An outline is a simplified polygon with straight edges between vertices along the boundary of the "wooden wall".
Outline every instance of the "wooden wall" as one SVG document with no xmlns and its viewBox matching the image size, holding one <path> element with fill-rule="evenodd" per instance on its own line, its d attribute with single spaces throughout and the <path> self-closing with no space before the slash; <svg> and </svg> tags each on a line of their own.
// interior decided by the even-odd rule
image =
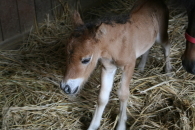
<svg viewBox="0 0 195 130">
<path fill-rule="evenodd" d="M 68 2 L 70 7 L 75 5 L 75 4 L 77 0 L 0 0 L 0 49 L 4 48 L 1 46 L 4 46 L 10 43 L 13 44 L 20 41 L 24 35 L 28 34 L 30 28 L 34 25 L 35 21 L 38 23 L 42 22 L 46 17 L 46 14 L 49 14 L 51 19 L 54 11 L 56 16 L 56 11 L 60 13 L 61 7 L 61 3 L 66 2 Z M 87 8 L 89 8 L 93 6 L 98 6 L 103 3 L 110 0 L 80 0 L 81 5 L 82 9 Z"/>
<path fill-rule="evenodd" d="M 41 22 L 45 17 L 46 14 L 52 14 L 52 0 L 0 0 L 0 42 L 10 38 L 21 33 L 29 30 L 33 24 L 36 18 L 37 22 Z"/>
</svg>

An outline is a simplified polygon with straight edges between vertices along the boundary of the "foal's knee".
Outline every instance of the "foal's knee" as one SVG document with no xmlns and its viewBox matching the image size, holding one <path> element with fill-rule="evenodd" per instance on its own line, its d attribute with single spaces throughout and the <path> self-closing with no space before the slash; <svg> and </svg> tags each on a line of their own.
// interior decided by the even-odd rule
<svg viewBox="0 0 195 130">
<path fill-rule="evenodd" d="M 108 100 L 101 97 L 99 97 L 98 102 L 99 107 L 100 106 L 104 105 L 103 106 L 107 104 L 108 102 Z"/>
<path fill-rule="evenodd" d="M 129 97 L 129 93 L 130 93 L 128 89 L 122 90 L 123 89 L 119 89 L 118 94 L 119 99 L 122 103 L 123 102 L 127 101 Z"/>
<path fill-rule="evenodd" d="M 109 96 L 103 93 L 99 95 L 98 99 L 98 103 L 99 107 L 101 105 L 106 105 L 107 104 L 109 100 Z"/>
</svg>

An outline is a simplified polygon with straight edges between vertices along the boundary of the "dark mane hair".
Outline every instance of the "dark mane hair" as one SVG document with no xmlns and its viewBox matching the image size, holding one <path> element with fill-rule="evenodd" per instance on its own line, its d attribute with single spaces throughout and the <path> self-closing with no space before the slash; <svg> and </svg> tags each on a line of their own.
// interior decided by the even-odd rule
<svg viewBox="0 0 195 130">
<path fill-rule="evenodd" d="M 113 15 L 109 16 L 107 15 L 105 16 L 95 20 L 91 22 L 89 22 L 83 25 L 81 25 L 75 28 L 74 32 L 73 33 L 73 37 L 79 37 L 85 33 L 87 31 L 89 33 L 94 34 L 99 26 L 103 23 L 107 24 L 112 26 L 113 25 L 116 23 L 117 24 L 124 24 L 129 21 L 130 17 L 130 15 L 128 14 L 122 14 L 120 15 Z"/>
</svg>

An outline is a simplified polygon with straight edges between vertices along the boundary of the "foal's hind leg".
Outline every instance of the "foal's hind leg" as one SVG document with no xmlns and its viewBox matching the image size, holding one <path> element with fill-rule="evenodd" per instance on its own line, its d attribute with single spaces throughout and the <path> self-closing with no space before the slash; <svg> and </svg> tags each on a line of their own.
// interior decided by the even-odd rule
<svg viewBox="0 0 195 130">
<path fill-rule="evenodd" d="M 92 121 L 88 129 L 89 130 L 94 130 L 98 129 L 98 128 L 100 125 L 101 118 L 106 105 L 107 104 L 109 100 L 109 96 L 112 88 L 114 77 L 117 67 L 111 63 L 107 60 L 103 60 L 102 62 L 104 67 L 102 69 L 101 82 L 101 86 L 100 93 L 98 99 L 98 103 L 96 107 L 95 113 L 93 117 Z"/>
<path fill-rule="evenodd" d="M 121 85 L 118 91 L 118 94 L 120 102 L 120 108 L 119 119 L 118 123 L 117 130 L 126 130 L 126 122 L 127 118 L 126 111 L 127 105 L 129 94 L 129 86 L 131 79 L 135 66 L 135 61 L 137 60 L 132 60 L 132 63 L 129 65 L 124 66 L 124 70 L 123 71 Z"/>
<path fill-rule="evenodd" d="M 171 45 L 169 44 L 162 44 L 162 45 L 164 49 L 163 52 L 164 50 L 164 57 L 166 62 L 165 65 L 165 72 L 167 73 L 171 72 L 172 66 L 171 68 L 170 58 L 169 54 L 170 56 L 170 51 Z"/>
<path fill-rule="evenodd" d="M 172 66 L 171 68 L 170 57 L 170 51 L 171 45 L 168 39 L 168 34 L 166 31 L 166 33 L 159 35 L 158 34 L 157 42 L 160 43 L 163 49 L 164 56 L 165 60 L 165 72 L 167 73 L 171 72 Z"/>
<path fill-rule="evenodd" d="M 138 66 L 138 70 L 141 72 L 143 72 L 148 58 L 149 50 L 148 51 L 144 53 L 141 57 L 141 59 Z"/>
</svg>

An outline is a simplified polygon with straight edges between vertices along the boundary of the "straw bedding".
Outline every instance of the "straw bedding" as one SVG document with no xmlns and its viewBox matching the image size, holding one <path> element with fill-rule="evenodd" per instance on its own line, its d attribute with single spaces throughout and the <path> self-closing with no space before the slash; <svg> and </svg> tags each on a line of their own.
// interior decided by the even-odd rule
<svg viewBox="0 0 195 130">
<path fill-rule="evenodd" d="M 59 87 L 59 83 L 62 78 L 65 60 L 64 49 L 67 39 L 72 29 L 72 26 L 67 4 L 64 2 L 64 12 L 61 17 L 57 17 L 53 20 L 46 18 L 45 22 L 37 24 L 32 30 L 28 38 L 23 44 L 20 50 L 6 51 L 0 51 L 0 106 L 1 110 L 0 119 L 0 128 L 4 130 L 48 130 L 53 129 L 62 130 L 84 130 L 88 127 L 95 109 L 97 98 L 100 87 L 100 71 L 101 65 L 98 65 L 91 77 L 79 94 L 75 96 L 69 96 L 63 93 Z M 152 47 L 144 73 L 137 72 L 136 68 L 130 86 L 130 95 L 128 103 L 127 112 L 128 116 L 127 125 L 127 130 L 195 130 L 195 76 L 187 73 L 182 67 L 180 58 L 185 48 L 184 32 L 187 24 L 187 17 L 185 12 L 180 9 L 170 8 L 169 32 L 170 42 L 172 43 L 171 54 L 171 63 L 173 67 L 173 71 L 168 75 L 163 73 L 164 61 L 162 50 L 158 44 Z M 117 97 L 117 89 L 120 83 L 120 76 L 121 72 L 119 69 L 115 77 L 113 90 L 110 97 L 110 101 L 105 110 L 102 120 L 100 130 L 113 130 L 117 123 L 119 106 L 119 101 Z M 116 0 L 98 8 L 93 8 L 87 11 L 88 13 L 83 14 L 85 21 L 99 17 L 105 14 L 105 12 L 111 13 L 123 13 L 129 10 L 135 0 L 124 1 Z"/>
</svg>

